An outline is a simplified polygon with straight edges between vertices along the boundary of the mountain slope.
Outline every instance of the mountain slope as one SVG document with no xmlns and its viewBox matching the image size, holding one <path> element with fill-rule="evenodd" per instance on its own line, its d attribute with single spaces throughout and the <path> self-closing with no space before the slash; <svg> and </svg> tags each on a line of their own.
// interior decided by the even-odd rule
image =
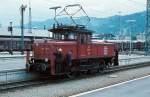
<svg viewBox="0 0 150 97">
<path fill-rule="evenodd" d="M 122 32 L 126 30 L 129 30 L 135 33 L 132 35 L 134 35 L 140 32 L 144 32 L 145 28 L 146 21 L 145 16 L 146 13 L 144 12 L 138 12 L 140 13 L 130 14 L 132 15 L 120 16 L 114 16 L 106 18 L 102 18 L 90 17 L 91 21 L 88 25 L 88 28 L 95 31 L 95 33 L 110 33 L 115 34 L 119 33 L 119 32 L 121 28 L 121 32 Z M 35 27 L 39 29 L 43 29 L 45 24 L 47 29 L 51 28 L 53 26 L 54 20 L 52 19 L 48 19 L 46 20 L 41 22 L 35 21 L 32 23 L 32 27 Z M 75 19 L 78 24 L 84 24 L 86 21 L 86 17 L 80 17 L 76 19 Z M 70 19 L 66 18 L 61 18 L 57 20 L 61 21 L 61 22 L 66 24 L 70 23 L 71 25 L 71 23 Z M 136 20 L 133 22 L 128 22 L 131 20 Z M 28 24 L 26 24 L 26 27 L 28 27 Z M 123 33 L 126 34 L 128 33 Z"/>
</svg>

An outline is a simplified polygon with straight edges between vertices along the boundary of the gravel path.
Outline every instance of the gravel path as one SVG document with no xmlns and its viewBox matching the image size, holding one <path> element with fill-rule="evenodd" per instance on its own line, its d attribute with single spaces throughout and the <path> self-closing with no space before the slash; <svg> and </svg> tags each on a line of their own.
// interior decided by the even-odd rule
<svg viewBox="0 0 150 97">
<path fill-rule="evenodd" d="M 135 78 L 150 74 L 150 66 L 148 67 L 146 67 L 135 69 L 119 72 L 114 73 L 110 74 L 103 75 L 99 75 L 87 78 L 82 79 L 78 79 L 69 81 L 61 82 L 61 81 L 59 82 L 47 85 L 40 86 L 36 87 L 30 87 L 18 90 L 10 91 L 3 93 L 0 94 L 0 97 L 66 97 L 70 95 L 76 94 L 90 90 L 106 86 L 110 85 L 124 81 Z"/>
</svg>

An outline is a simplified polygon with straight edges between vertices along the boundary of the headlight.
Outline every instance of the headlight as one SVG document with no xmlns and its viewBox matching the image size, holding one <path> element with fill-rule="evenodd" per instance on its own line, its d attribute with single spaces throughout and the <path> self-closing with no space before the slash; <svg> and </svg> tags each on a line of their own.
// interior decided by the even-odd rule
<svg viewBox="0 0 150 97">
<path fill-rule="evenodd" d="M 32 61 L 34 64 L 34 59 Z"/>
<path fill-rule="evenodd" d="M 45 58 L 45 62 L 48 62 L 48 58 Z"/>
</svg>

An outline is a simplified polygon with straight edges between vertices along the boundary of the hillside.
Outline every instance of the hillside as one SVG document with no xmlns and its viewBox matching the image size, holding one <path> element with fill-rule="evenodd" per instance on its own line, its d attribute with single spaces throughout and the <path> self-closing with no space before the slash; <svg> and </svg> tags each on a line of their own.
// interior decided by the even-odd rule
<svg viewBox="0 0 150 97">
<path fill-rule="evenodd" d="M 147 13 L 143 12 L 138 12 L 140 13 L 130 14 L 132 15 L 120 16 L 114 16 L 106 18 L 102 18 L 90 17 L 91 18 L 91 22 L 89 23 L 88 28 L 95 31 L 95 33 L 108 33 L 117 34 L 119 31 L 120 28 L 122 32 L 126 29 L 127 30 L 131 30 L 132 27 L 132 32 L 134 32 L 134 35 L 140 32 L 143 32 L 145 28 L 146 21 L 145 18 L 145 14 Z M 35 21 L 33 22 L 32 27 L 35 27 L 39 29 L 43 29 L 45 24 L 47 29 L 51 28 L 54 22 L 53 19 L 48 19 L 46 20 L 41 22 Z M 86 17 L 81 17 L 77 19 L 76 18 L 76 22 L 79 24 L 82 24 L 86 22 Z M 61 21 L 63 23 L 67 24 L 71 22 L 68 18 L 60 18 L 59 21 Z M 135 20 L 135 22 L 127 22 L 130 20 Z M 28 27 L 28 24 L 25 26 Z M 126 34 L 128 33 L 123 33 Z"/>
</svg>

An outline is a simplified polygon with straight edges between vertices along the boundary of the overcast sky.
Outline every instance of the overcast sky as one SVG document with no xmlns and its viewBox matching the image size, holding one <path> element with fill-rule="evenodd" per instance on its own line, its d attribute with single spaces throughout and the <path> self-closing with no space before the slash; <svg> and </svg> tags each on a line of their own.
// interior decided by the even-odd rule
<svg viewBox="0 0 150 97">
<path fill-rule="evenodd" d="M 88 14 L 89 16 L 96 17 L 106 17 L 114 15 L 117 15 L 119 11 L 121 11 L 121 15 L 130 14 L 132 13 L 144 11 L 146 8 L 146 0 L 31 0 L 32 10 L 32 20 L 35 21 L 40 21 L 48 19 L 54 17 L 52 16 L 53 12 L 53 11 L 48 9 L 51 7 L 58 6 L 58 5 L 63 7 L 64 6 L 70 4 L 81 4 Z M 1 22 L 3 26 L 5 26 L 9 25 L 9 22 L 12 21 L 16 24 L 19 25 L 20 19 L 20 14 L 19 9 L 22 3 L 23 4 L 28 5 L 28 1 L 30 0 L 1 0 L 0 5 L 0 22 Z M 28 10 L 27 8 L 25 13 L 26 15 L 25 21 L 27 22 L 28 17 Z"/>
</svg>

